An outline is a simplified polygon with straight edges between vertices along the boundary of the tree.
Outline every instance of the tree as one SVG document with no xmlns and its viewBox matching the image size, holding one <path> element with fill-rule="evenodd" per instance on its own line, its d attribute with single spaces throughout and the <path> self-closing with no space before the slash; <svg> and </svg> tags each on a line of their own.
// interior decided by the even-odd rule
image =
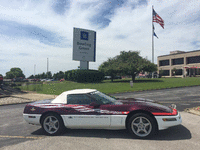
<svg viewBox="0 0 200 150">
<path fill-rule="evenodd" d="M 20 77 L 25 78 L 25 76 L 20 68 L 11 68 L 9 72 L 6 72 L 6 77 L 7 79 L 18 78 Z"/>
<path fill-rule="evenodd" d="M 46 73 L 43 72 L 42 74 L 38 74 L 34 76 L 34 75 L 29 76 L 28 78 L 31 79 L 35 79 L 33 78 L 39 79 L 43 79 L 47 78 L 47 75 L 49 79 L 52 79 L 52 73 L 50 71 Z"/>
<path fill-rule="evenodd" d="M 34 75 L 32 75 L 27 78 L 29 79 L 34 79 Z"/>
<path fill-rule="evenodd" d="M 135 77 L 138 73 L 147 71 L 148 72 L 152 72 L 157 70 L 157 69 L 156 65 L 152 63 L 148 60 L 140 56 L 138 51 L 129 51 L 127 52 L 123 51 L 119 53 L 121 54 L 117 56 L 119 66 L 122 71 L 123 74 L 127 75 L 131 75 L 133 83 L 135 81 Z"/>
<path fill-rule="evenodd" d="M 48 77 L 47 76 L 44 72 L 40 75 L 40 79 L 44 79 Z"/>
<path fill-rule="evenodd" d="M 148 72 L 152 72 L 157 70 L 157 69 L 156 65 L 152 63 L 148 60 L 139 56 L 139 52 L 137 51 L 131 51 L 125 52 L 127 51 L 121 51 L 120 54 L 113 58 L 111 58 L 107 61 L 102 64 L 99 68 L 100 71 L 104 71 L 110 74 L 111 76 L 111 73 L 116 74 L 118 73 L 122 75 L 129 75 L 132 77 L 132 81 L 135 81 L 135 77 L 138 73 L 146 71 Z"/>
<path fill-rule="evenodd" d="M 50 70 L 48 73 L 47 71 L 47 75 L 46 73 L 48 79 L 52 79 L 52 74 Z"/>
<path fill-rule="evenodd" d="M 54 74 L 53 77 L 54 79 L 58 79 L 59 80 L 65 77 L 63 76 L 65 75 L 64 72 L 60 71 L 59 72 Z"/>
<path fill-rule="evenodd" d="M 117 71 L 116 65 L 117 63 L 115 58 L 111 59 L 113 58 L 109 58 L 108 61 L 107 61 L 103 63 L 99 66 L 98 70 L 104 73 L 104 75 L 111 76 L 111 81 L 113 82 L 114 77 L 116 76 L 119 71 L 118 69 Z"/>
</svg>

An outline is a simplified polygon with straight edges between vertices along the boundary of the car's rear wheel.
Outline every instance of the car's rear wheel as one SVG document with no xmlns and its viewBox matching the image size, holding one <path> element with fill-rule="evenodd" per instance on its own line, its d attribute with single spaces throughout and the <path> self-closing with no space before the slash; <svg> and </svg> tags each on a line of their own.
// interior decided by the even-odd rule
<svg viewBox="0 0 200 150">
<path fill-rule="evenodd" d="M 155 134 L 157 130 L 157 127 L 155 122 L 153 118 L 150 116 L 144 113 L 139 113 L 135 114 L 131 117 L 130 118 L 128 122 L 128 126 L 127 127 L 129 131 L 134 137 L 139 138 L 148 138 Z"/>
<path fill-rule="evenodd" d="M 64 128 L 64 124 L 62 119 L 59 115 L 52 113 L 48 113 L 50 114 L 46 114 L 42 119 L 42 127 L 46 134 L 49 135 L 56 135 L 60 134 L 63 130 Z"/>
</svg>

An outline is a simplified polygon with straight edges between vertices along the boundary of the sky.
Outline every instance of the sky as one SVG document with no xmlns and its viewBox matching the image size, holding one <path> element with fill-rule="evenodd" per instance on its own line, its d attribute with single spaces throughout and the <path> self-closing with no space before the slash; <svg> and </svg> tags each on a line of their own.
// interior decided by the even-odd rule
<svg viewBox="0 0 200 150">
<path fill-rule="evenodd" d="M 97 69 L 105 61 L 120 54 L 120 51 L 139 51 L 141 56 L 152 61 L 152 5 L 156 12 L 164 21 L 164 30 L 158 23 L 154 23 L 155 31 L 158 38 L 154 37 L 154 63 L 157 64 L 157 57 L 161 55 L 166 55 L 175 50 L 187 51 L 200 50 L 200 0 L 111 0 L 5 0 L 1 0 L 0 5 L 0 74 L 6 75 L 6 72 L 15 67 L 21 68 L 26 77 L 28 77 L 33 74 L 40 74 L 47 71 L 47 57 L 49 61 L 49 70 L 53 74 L 61 71 L 65 71 L 78 68 L 81 62 L 72 60 L 73 42 L 73 27 L 80 28 L 96 31 L 96 62 L 89 62 L 89 69 Z"/>
</svg>

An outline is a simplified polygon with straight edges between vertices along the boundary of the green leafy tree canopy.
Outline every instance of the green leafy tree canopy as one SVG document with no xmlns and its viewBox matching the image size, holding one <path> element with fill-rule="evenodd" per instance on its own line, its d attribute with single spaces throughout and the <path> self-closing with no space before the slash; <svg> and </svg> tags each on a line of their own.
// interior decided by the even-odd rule
<svg viewBox="0 0 200 150">
<path fill-rule="evenodd" d="M 10 79 L 15 78 L 16 78 L 20 77 L 25 78 L 25 76 L 20 68 L 11 68 L 9 72 L 6 72 L 6 78 Z"/>
<path fill-rule="evenodd" d="M 105 72 L 110 75 L 112 76 L 112 74 L 130 75 L 131 76 L 133 81 L 135 81 L 135 75 L 143 71 L 152 72 L 157 70 L 157 66 L 146 59 L 140 56 L 138 51 L 131 51 L 125 52 L 127 51 L 122 51 L 121 50 L 120 55 L 115 56 L 114 58 L 110 58 L 109 60 L 105 62 L 100 65 L 99 70 Z"/>
<path fill-rule="evenodd" d="M 117 68 L 117 62 L 116 58 L 109 58 L 108 60 L 104 62 L 99 66 L 98 70 L 104 73 L 104 75 L 108 76 L 112 76 L 111 77 L 112 82 L 115 76 L 116 76 L 119 71 Z"/>
<path fill-rule="evenodd" d="M 59 72 L 54 74 L 53 77 L 55 79 L 61 80 L 60 79 L 64 78 L 65 75 L 64 72 L 60 71 Z"/>
</svg>

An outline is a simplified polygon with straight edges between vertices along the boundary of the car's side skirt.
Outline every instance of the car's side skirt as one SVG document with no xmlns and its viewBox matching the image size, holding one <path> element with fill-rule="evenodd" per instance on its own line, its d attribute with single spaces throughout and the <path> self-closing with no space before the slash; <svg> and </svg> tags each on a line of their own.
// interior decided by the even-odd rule
<svg viewBox="0 0 200 150">
<path fill-rule="evenodd" d="M 125 129 L 125 123 L 127 115 L 61 115 L 61 116 L 63 119 L 64 123 L 67 128 L 76 129 L 111 129 Z"/>
</svg>

